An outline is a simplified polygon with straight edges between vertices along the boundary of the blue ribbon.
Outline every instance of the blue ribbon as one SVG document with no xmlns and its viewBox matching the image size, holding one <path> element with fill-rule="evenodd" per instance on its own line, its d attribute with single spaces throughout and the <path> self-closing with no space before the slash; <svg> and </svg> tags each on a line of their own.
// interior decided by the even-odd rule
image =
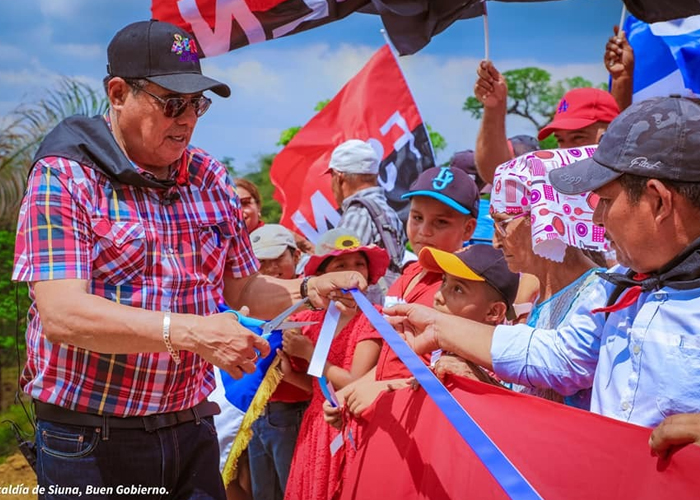
<svg viewBox="0 0 700 500">
<path fill-rule="evenodd" d="M 370 322 L 405 365 L 438 407 L 444 414 L 482 462 L 510 499 L 525 500 L 543 500 L 540 495 L 466 411 L 454 398 L 440 381 L 378 311 L 372 305 L 366 297 L 355 288 L 349 291 Z"/>
</svg>

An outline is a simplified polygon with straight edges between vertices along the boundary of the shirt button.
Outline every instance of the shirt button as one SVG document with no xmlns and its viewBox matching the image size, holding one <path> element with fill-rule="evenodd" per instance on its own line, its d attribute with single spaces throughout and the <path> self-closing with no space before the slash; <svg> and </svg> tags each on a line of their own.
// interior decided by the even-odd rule
<svg viewBox="0 0 700 500">
<path fill-rule="evenodd" d="M 633 348 L 634 355 L 635 354 L 639 354 L 641 350 L 641 347 L 639 345 L 635 345 Z"/>
<path fill-rule="evenodd" d="M 168 249 L 168 253 L 173 254 L 175 253 L 174 249 L 171 247 L 169 248 Z"/>
<path fill-rule="evenodd" d="M 626 402 L 623 402 L 621 406 L 624 411 L 626 411 L 630 409 L 630 403 L 625 401 Z"/>
</svg>

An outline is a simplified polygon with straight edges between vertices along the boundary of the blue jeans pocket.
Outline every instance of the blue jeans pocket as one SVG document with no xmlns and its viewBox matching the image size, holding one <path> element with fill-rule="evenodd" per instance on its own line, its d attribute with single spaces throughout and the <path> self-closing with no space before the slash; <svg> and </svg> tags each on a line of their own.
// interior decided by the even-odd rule
<svg viewBox="0 0 700 500">
<path fill-rule="evenodd" d="M 40 451 L 49 455 L 59 458 L 82 458 L 91 454 L 95 449 L 99 442 L 100 436 L 100 429 L 75 426 L 71 426 L 60 424 L 53 424 L 49 422 L 41 422 L 38 427 L 38 443 Z"/>
</svg>

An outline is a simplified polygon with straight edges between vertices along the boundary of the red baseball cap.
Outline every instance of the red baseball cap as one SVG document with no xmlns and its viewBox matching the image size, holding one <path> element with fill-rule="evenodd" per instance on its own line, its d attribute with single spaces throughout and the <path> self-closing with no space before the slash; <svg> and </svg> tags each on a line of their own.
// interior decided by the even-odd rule
<svg viewBox="0 0 700 500">
<path fill-rule="evenodd" d="M 598 122 L 610 123 L 619 115 L 620 111 L 617 103 L 609 92 L 595 88 L 577 88 L 566 93 L 559 103 L 553 120 L 546 126 L 539 131 L 538 139 L 543 140 L 557 130 L 578 130 Z"/>
</svg>

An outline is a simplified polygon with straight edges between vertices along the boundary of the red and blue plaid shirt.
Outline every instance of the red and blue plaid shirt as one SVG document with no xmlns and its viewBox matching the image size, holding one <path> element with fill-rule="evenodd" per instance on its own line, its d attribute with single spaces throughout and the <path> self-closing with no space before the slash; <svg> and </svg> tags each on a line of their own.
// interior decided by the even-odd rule
<svg viewBox="0 0 700 500">
<path fill-rule="evenodd" d="M 215 313 L 222 294 L 224 276 L 243 277 L 257 272 L 259 265 L 253 254 L 234 187 L 224 167 L 200 149 L 188 148 L 182 158 L 189 163 L 189 182 L 172 187 L 168 191 L 130 186 L 112 181 L 102 173 L 64 158 L 50 157 L 38 161 L 31 173 L 19 216 L 13 280 L 30 282 L 31 307 L 28 314 L 27 347 L 28 359 L 22 377 L 23 390 L 38 400 L 79 411 L 122 416 L 142 415 L 186 409 L 200 402 L 211 392 L 215 383 L 211 365 L 192 352 L 180 351 L 182 363 L 176 367 L 163 344 L 163 353 L 103 354 L 65 344 L 53 344 L 45 338 L 34 298 L 33 281 L 75 279 L 88 280 L 90 293 L 124 305 L 150 310 L 207 315 Z M 179 169 L 173 169 L 173 178 Z"/>
</svg>

